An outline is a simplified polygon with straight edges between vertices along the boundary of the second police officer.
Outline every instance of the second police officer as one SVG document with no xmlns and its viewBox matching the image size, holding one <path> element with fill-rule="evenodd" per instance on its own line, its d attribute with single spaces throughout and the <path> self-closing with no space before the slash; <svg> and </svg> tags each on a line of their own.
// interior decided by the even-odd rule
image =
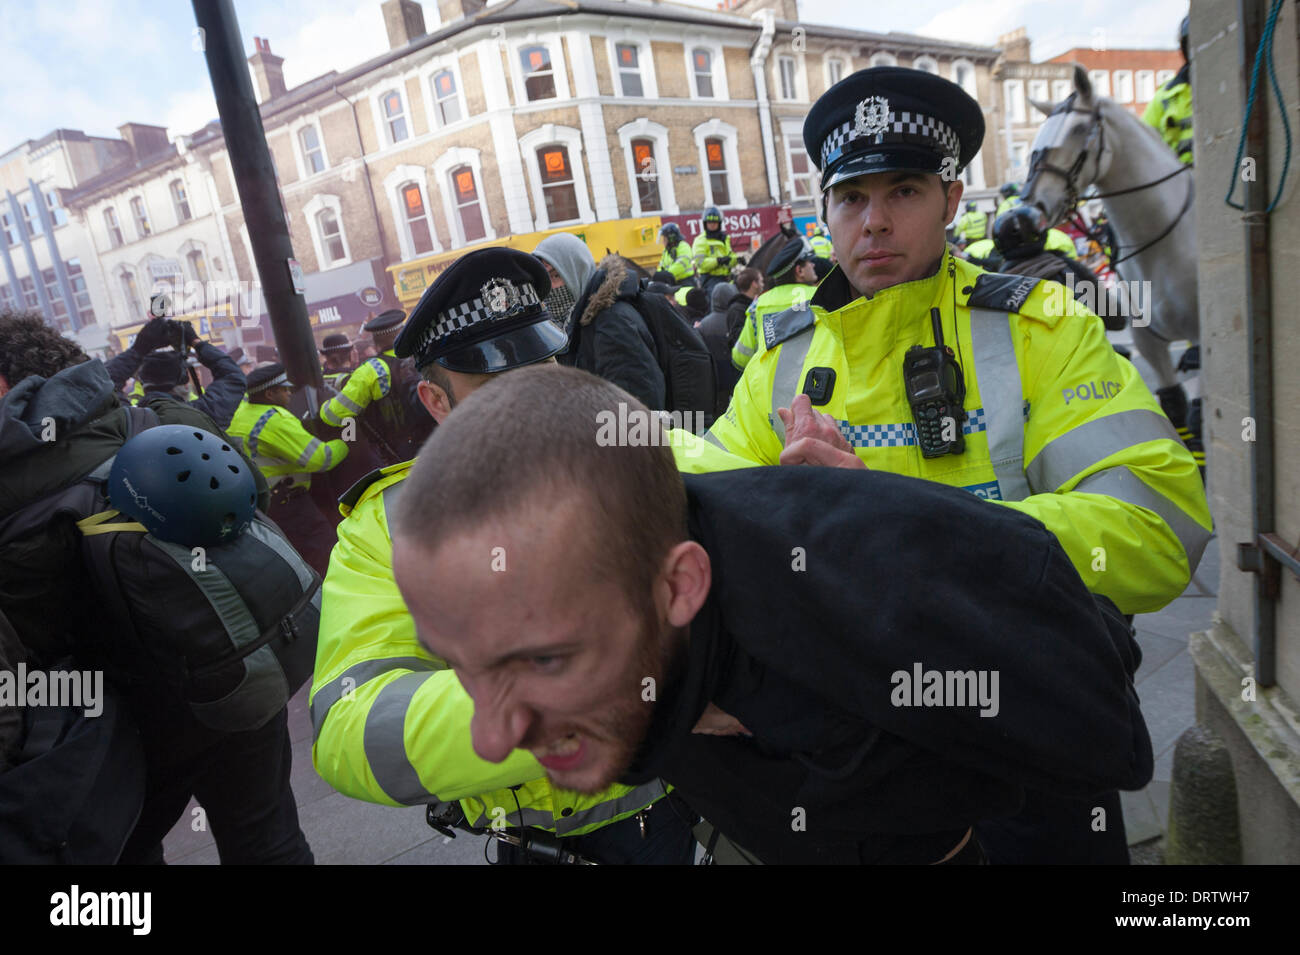
<svg viewBox="0 0 1300 955">
<path fill-rule="evenodd" d="M 500 765 L 476 757 L 469 736 L 473 704 L 453 672 L 427 653 L 417 639 L 413 621 L 393 579 L 388 514 L 414 461 L 382 469 L 351 490 L 341 503 L 348 516 L 338 528 L 338 544 L 324 584 L 317 661 L 309 705 L 316 736 L 312 758 L 319 774 L 346 796 L 389 805 L 442 804 L 443 812 L 463 813 L 463 821 L 474 828 L 522 827 L 532 839 L 555 838 L 568 850 L 601 862 L 691 863 L 693 843 L 683 810 L 667 797 L 658 780 L 641 787 L 615 786 L 592 796 L 555 790 L 532 755 L 521 749 Z M 396 355 L 413 357 L 422 377 L 418 395 L 428 414 L 441 421 L 469 394 L 502 372 L 552 359 L 568 342 L 542 304 L 552 284 L 543 263 L 532 255 L 507 248 L 470 252 L 448 268 L 422 296 L 396 345 Z M 501 861 L 528 861 L 502 845 Z"/>
<path fill-rule="evenodd" d="M 830 88 L 813 106 L 804 125 L 804 143 L 822 171 L 821 190 L 839 266 L 820 285 L 808 305 L 763 318 L 764 350 L 751 360 L 727 410 L 704 437 L 718 449 L 756 464 L 814 464 L 884 470 L 946 483 L 1036 517 L 1055 533 L 1090 591 L 1109 597 L 1127 614 L 1155 611 L 1182 593 L 1210 535 L 1210 516 L 1198 469 L 1132 364 L 1113 353 L 1100 320 L 1084 310 L 1062 317 L 1066 288 L 1034 278 L 992 275 L 951 256 L 944 233 L 962 199 L 960 172 L 979 151 L 985 125 L 979 105 L 957 85 L 922 71 L 882 66 L 856 73 Z M 1127 862 L 1127 850 L 1117 793 L 1102 794 L 1086 804 L 1032 792 L 1021 816 L 977 830 L 992 862 Z M 682 469 L 725 466 L 705 460 L 694 465 L 679 458 Z M 1106 829 L 1096 830 L 1097 808 L 1105 809 Z"/>
</svg>

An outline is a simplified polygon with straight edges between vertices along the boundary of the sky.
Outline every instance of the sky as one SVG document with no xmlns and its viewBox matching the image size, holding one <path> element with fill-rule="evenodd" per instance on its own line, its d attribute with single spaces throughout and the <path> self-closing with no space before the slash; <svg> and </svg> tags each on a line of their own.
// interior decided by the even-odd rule
<svg viewBox="0 0 1300 955">
<path fill-rule="evenodd" d="M 83 130 L 91 135 L 117 136 L 116 127 L 130 121 L 166 126 L 172 138 L 197 130 L 217 115 L 204 59 L 198 47 L 192 6 L 185 0 L 61 0 L 36 4 L 28 0 L 0 0 L 0 61 L 6 65 L 0 86 L 0 154 L 60 127 Z M 898 31 L 992 45 L 1000 34 L 1025 25 L 1033 42 L 1032 58 L 1040 61 L 1076 46 L 1139 47 L 1174 48 L 1177 25 L 1187 10 L 1187 0 L 910 0 L 901 3 L 870 0 L 800 0 L 800 20 L 881 32 Z M 270 38 L 273 53 L 284 58 L 285 81 L 290 88 L 332 69 L 343 71 L 388 50 L 379 0 L 233 0 L 248 54 L 254 52 L 253 36 Z M 436 2 L 423 3 L 428 28 L 438 23 Z M 717 3 L 698 0 L 693 5 L 715 9 Z"/>
</svg>

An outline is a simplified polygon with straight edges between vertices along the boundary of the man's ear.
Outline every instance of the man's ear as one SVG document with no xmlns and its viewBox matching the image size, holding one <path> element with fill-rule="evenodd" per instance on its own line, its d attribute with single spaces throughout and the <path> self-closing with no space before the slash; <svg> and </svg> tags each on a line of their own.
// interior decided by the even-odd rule
<svg viewBox="0 0 1300 955">
<path fill-rule="evenodd" d="M 945 225 L 953 220 L 960 205 L 964 191 L 964 183 L 959 177 L 948 186 L 946 215 L 944 219 Z"/>
<path fill-rule="evenodd" d="M 417 389 L 417 394 L 422 404 L 439 425 L 444 421 L 451 411 L 451 404 L 445 391 L 437 385 L 423 379 L 418 382 Z"/>
<path fill-rule="evenodd" d="M 664 560 L 657 586 L 660 590 L 661 608 L 666 604 L 667 621 L 674 627 L 685 627 L 692 621 L 707 597 L 711 586 L 711 566 L 708 554 L 700 544 L 690 539 L 673 546 Z"/>
</svg>

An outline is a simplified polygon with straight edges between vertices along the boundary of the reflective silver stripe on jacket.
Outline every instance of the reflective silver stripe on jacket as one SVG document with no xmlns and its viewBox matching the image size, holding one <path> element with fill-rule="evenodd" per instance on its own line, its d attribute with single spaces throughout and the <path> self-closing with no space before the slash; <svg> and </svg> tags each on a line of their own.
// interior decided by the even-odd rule
<svg viewBox="0 0 1300 955">
<path fill-rule="evenodd" d="M 1084 422 L 1045 445 L 1026 470 L 1029 484 L 1034 493 L 1054 492 L 1066 484 L 1070 479 L 1114 454 L 1131 447 L 1150 441 L 1165 439 L 1178 442 L 1179 438 L 1167 418 L 1159 412 L 1138 409 L 1122 412 Z"/>
<path fill-rule="evenodd" d="M 476 828 L 491 828 L 498 818 L 503 818 L 497 826 L 514 827 L 531 827 L 549 830 L 554 827 L 555 819 L 550 812 L 529 807 L 516 807 L 512 799 L 510 806 L 501 806 L 506 812 L 504 818 L 492 816 L 496 806 L 490 806 L 480 796 L 475 798 L 484 803 L 484 812 L 475 819 L 467 819 L 468 824 Z"/>
<path fill-rule="evenodd" d="M 1086 478 L 1073 489 L 1074 493 L 1093 493 L 1103 495 L 1150 510 L 1163 520 L 1181 543 L 1190 568 L 1195 568 L 1201 559 L 1202 553 L 1212 534 L 1170 500 L 1152 489 L 1126 466 L 1118 466 L 1101 471 Z"/>
<path fill-rule="evenodd" d="M 375 369 L 380 390 L 381 397 L 389 395 L 391 385 L 388 370 L 386 363 L 377 357 L 368 360 L 368 363 Z"/>
<path fill-rule="evenodd" d="M 779 408 L 789 408 L 800 389 L 800 376 L 811 345 L 816 324 L 808 327 L 780 345 L 776 369 L 773 379 L 772 402 L 769 421 L 778 438 L 784 443 L 786 429 L 777 412 Z"/>
<path fill-rule="evenodd" d="M 408 673 L 385 685 L 371 704 L 367 714 L 363 737 L 366 758 L 376 782 L 391 799 L 404 804 L 426 803 L 438 797 L 425 788 L 407 754 L 404 736 L 405 720 L 412 698 L 429 677 L 430 673 Z"/>
<path fill-rule="evenodd" d="M 322 443 L 320 439 L 313 438 L 299 455 L 296 462 L 299 467 L 306 467 L 310 462 L 316 450 Z"/>
<path fill-rule="evenodd" d="M 1010 331 L 1011 318 L 1007 312 L 973 307 L 970 324 L 977 381 L 986 416 L 989 456 L 1003 500 L 1021 500 L 1030 495 L 1030 486 L 1024 474 L 1024 400 L 1016 353 Z"/>
<path fill-rule="evenodd" d="M 733 351 L 747 358 L 753 356 L 755 350 L 744 345 L 738 340 L 733 347 Z"/>
<path fill-rule="evenodd" d="M 313 695 L 310 706 L 310 714 L 314 729 L 313 743 L 318 740 L 326 717 L 330 709 L 340 700 L 370 680 L 395 670 L 432 671 L 439 669 L 431 661 L 417 657 L 393 657 L 362 661 L 349 667 L 328 683 L 321 686 Z"/>
<path fill-rule="evenodd" d="M 710 431 L 706 431 L 702 438 L 725 452 L 729 453 L 729 449 Z"/>
<path fill-rule="evenodd" d="M 624 795 L 570 815 L 556 818 L 554 822 L 556 834 L 562 836 L 595 824 L 606 824 L 622 813 L 632 812 L 642 808 L 664 795 L 666 791 L 662 782 L 655 779 L 632 790 Z"/>
</svg>

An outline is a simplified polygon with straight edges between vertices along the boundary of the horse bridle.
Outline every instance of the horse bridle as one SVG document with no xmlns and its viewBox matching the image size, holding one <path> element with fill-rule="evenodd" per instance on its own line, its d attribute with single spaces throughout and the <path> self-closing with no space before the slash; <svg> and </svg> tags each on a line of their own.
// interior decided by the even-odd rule
<svg viewBox="0 0 1300 955">
<path fill-rule="evenodd" d="M 1032 157 L 1024 193 L 1029 194 L 1040 172 L 1051 172 L 1065 179 L 1067 200 L 1075 225 L 1091 239 L 1098 240 L 1101 231 L 1087 227 L 1077 210 L 1080 197 L 1077 178 L 1088 158 L 1095 140 L 1098 171 L 1105 148 L 1105 125 L 1098 105 L 1089 110 L 1075 108 L 1076 91 L 1051 112 L 1049 117 L 1072 112 L 1086 113 L 1093 118 L 1084 147 L 1068 170 L 1044 161 L 1045 151 L 1039 151 Z M 1194 190 L 1189 186 L 1184 203 L 1178 214 L 1160 234 L 1135 250 L 1111 261 L 1111 267 L 1129 259 L 1152 247 L 1169 235 L 1191 206 Z M 1089 199 L 1102 199 L 1142 191 L 1162 183 L 1192 168 L 1191 164 L 1180 163 L 1179 168 L 1153 181 L 1137 186 L 1111 192 L 1092 194 Z"/>
</svg>

